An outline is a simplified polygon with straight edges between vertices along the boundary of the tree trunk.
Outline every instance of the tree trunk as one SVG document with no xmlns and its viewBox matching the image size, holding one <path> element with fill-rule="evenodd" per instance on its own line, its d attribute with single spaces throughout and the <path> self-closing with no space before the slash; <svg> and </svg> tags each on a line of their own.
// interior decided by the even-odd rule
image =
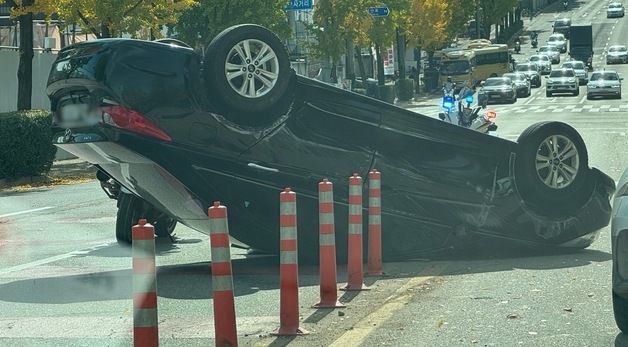
<svg viewBox="0 0 628 347">
<path fill-rule="evenodd" d="M 335 60 L 332 64 L 330 75 L 330 79 L 332 83 L 336 83 L 338 82 L 337 73 L 336 63 Z"/>
<path fill-rule="evenodd" d="M 397 54 L 397 60 L 398 64 L 399 78 L 404 79 L 406 78 L 405 63 L 405 56 L 406 52 L 405 48 L 405 35 L 401 33 L 401 31 L 398 27 L 396 31 L 397 39 L 397 47 L 398 45 Z"/>
<path fill-rule="evenodd" d="M 377 73 L 378 85 L 385 85 L 385 80 L 384 65 L 382 57 L 381 46 L 378 44 L 375 45 L 376 49 L 377 69 Z"/>
<path fill-rule="evenodd" d="M 354 54 L 353 41 L 349 40 L 346 40 L 345 67 L 346 65 L 346 78 L 350 80 L 350 85 L 352 90 L 355 81 L 355 77 Z"/>
<path fill-rule="evenodd" d="M 365 66 L 362 57 L 361 47 L 357 46 L 354 47 L 355 50 L 355 54 L 357 58 L 358 66 L 362 80 L 363 84 L 365 85 L 367 77 Z"/>
<path fill-rule="evenodd" d="M 28 13 L 19 17 L 20 33 L 20 44 L 19 65 L 17 75 L 18 81 L 17 110 L 27 110 L 31 109 L 32 91 L 32 62 L 34 54 L 33 49 L 33 17 L 32 13 Z M 33 4 L 33 0 L 23 2 L 23 6 L 29 6 Z"/>
</svg>

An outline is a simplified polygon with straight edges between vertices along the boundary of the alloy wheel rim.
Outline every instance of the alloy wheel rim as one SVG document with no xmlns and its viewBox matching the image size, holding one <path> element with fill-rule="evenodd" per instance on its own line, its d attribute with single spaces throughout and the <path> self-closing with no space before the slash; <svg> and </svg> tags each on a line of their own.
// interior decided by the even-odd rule
<svg viewBox="0 0 628 347">
<path fill-rule="evenodd" d="M 536 153 L 536 171 L 539 178 L 545 185 L 553 189 L 562 189 L 572 184 L 578 174 L 579 164 L 579 154 L 574 142 L 567 137 L 562 135 L 551 135 L 541 142 Z"/>
<path fill-rule="evenodd" d="M 229 51 L 225 63 L 225 76 L 231 88 L 241 96 L 248 98 L 258 98 L 264 96 L 272 90 L 276 83 L 279 77 L 279 61 L 277 56 L 273 49 L 267 44 L 259 40 L 253 39 L 247 39 L 239 42 Z"/>
</svg>

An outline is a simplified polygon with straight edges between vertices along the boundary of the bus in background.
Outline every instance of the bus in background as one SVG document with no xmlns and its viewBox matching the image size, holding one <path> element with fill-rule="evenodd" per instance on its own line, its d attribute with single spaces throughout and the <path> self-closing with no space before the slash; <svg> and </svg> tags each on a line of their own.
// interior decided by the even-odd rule
<svg viewBox="0 0 628 347">
<path fill-rule="evenodd" d="M 453 82 L 456 84 L 456 93 L 468 80 L 474 86 L 476 82 L 476 78 L 474 78 L 474 66 L 476 62 L 476 56 L 472 50 L 465 50 L 460 49 L 456 50 L 451 50 L 447 51 L 443 50 L 441 53 L 440 72 L 439 82 L 442 87 L 446 82 L 448 77 L 451 77 Z"/>
<path fill-rule="evenodd" d="M 479 81 L 485 80 L 490 77 L 496 77 L 504 74 L 510 72 L 510 61 L 511 57 L 509 49 L 506 44 L 489 44 L 487 45 L 470 47 L 475 53 L 474 77 Z"/>
</svg>

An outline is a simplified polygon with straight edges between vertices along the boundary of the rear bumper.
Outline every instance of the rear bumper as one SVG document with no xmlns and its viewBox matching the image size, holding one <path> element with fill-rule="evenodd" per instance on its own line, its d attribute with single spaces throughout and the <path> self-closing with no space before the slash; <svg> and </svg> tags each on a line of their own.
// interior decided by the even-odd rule
<svg viewBox="0 0 628 347">
<path fill-rule="evenodd" d="M 587 95 L 592 96 L 616 96 L 621 95 L 621 89 L 600 88 L 596 88 L 594 89 L 588 89 L 587 91 Z"/>
</svg>

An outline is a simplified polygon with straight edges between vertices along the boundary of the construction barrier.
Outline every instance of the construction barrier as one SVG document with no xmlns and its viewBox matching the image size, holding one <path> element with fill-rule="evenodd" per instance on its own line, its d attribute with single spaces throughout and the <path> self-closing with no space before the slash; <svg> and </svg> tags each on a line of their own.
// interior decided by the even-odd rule
<svg viewBox="0 0 628 347">
<path fill-rule="evenodd" d="M 334 210 L 333 184 L 326 179 L 318 184 L 319 192 L 319 247 L 320 265 L 319 269 L 320 273 L 320 301 L 316 304 L 312 306 L 315 308 L 341 308 L 346 306 L 338 302 L 337 283 L 335 235 Z"/>
<path fill-rule="evenodd" d="M 369 172 L 369 198 L 368 221 L 368 252 L 367 275 L 372 276 L 378 276 L 383 275 L 381 233 L 381 173 L 374 169 Z"/>
<path fill-rule="evenodd" d="M 363 227 L 362 218 L 362 179 L 356 172 L 349 179 L 349 196 L 348 253 L 348 267 L 347 265 L 348 279 L 347 284 L 340 290 L 351 291 L 367 290 L 370 289 L 363 284 L 363 258 L 362 231 Z"/>
<path fill-rule="evenodd" d="M 150 347 L 159 345 L 157 300 L 155 254 L 155 238 L 154 227 L 144 219 L 139 219 L 138 224 L 132 227 L 133 289 L 133 323 L 134 327 L 133 332 L 133 338 L 134 346 L 139 347 Z"/>
<path fill-rule="evenodd" d="M 235 313 L 232 271 L 230 251 L 230 240 L 228 227 L 227 208 L 216 201 L 208 210 L 210 226 L 211 261 L 213 299 L 214 322 L 215 332 L 215 345 L 221 347 L 234 346 L 238 345 Z"/>
<path fill-rule="evenodd" d="M 280 194 L 280 327 L 272 334 L 279 336 L 288 336 L 309 334 L 309 332 L 299 326 L 299 306 L 298 293 L 299 289 L 298 278 L 297 211 L 296 206 L 296 193 L 289 188 L 285 188 Z"/>
</svg>

